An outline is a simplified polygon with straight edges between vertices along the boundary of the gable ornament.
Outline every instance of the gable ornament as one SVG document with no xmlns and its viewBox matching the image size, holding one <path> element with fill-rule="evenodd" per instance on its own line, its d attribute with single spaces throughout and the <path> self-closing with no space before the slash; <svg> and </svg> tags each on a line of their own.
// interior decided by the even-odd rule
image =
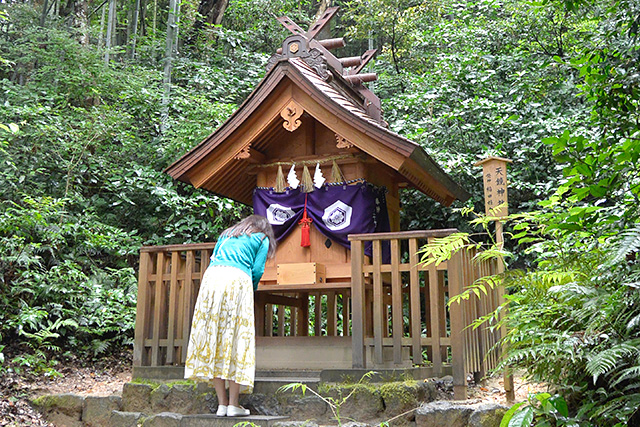
<svg viewBox="0 0 640 427">
<path fill-rule="evenodd" d="M 354 144 L 349 141 L 344 137 L 338 134 L 335 134 L 336 139 L 337 143 L 336 142 L 336 147 L 340 149 L 348 149 L 354 147 Z"/>
<path fill-rule="evenodd" d="M 303 108 L 292 99 L 283 109 L 280 114 L 284 120 L 283 127 L 291 132 L 295 131 L 301 124 L 301 122 L 299 119 L 304 112 Z"/>
<path fill-rule="evenodd" d="M 234 156 L 234 159 L 239 160 L 243 160 L 251 158 L 250 145 L 249 145 L 245 147 L 239 152 Z"/>
</svg>

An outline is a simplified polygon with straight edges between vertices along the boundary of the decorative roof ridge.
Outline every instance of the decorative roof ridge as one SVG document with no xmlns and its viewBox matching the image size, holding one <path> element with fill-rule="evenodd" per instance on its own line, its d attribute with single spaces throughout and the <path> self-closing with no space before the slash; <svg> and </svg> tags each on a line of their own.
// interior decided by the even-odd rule
<svg viewBox="0 0 640 427">
<path fill-rule="evenodd" d="M 381 123 L 374 119 L 374 118 L 367 114 L 366 110 L 361 104 L 352 104 L 354 108 L 355 106 L 361 113 L 357 115 L 366 120 L 370 124 L 380 129 L 394 137 L 398 138 L 411 145 L 417 147 L 422 147 L 421 145 L 394 131 L 389 128 L 386 122 Z M 310 81 L 315 85 L 321 87 L 321 85 L 325 85 L 338 92 L 348 100 L 352 100 L 350 95 L 346 94 L 342 86 L 333 84 L 334 81 L 329 82 L 319 81 Z M 314 71 L 305 62 L 296 58 L 282 60 L 285 62 L 287 61 L 298 68 L 303 67 L 310 71 Z M 346 106 L 341 104 L 342 108 Z"/>
<path fill-rule="evenodd" d="M 337 78 L 333 78 L 327 81 L 322 80 L 322 83 L 328 86 L 346 98 L 352 101 L 357 101 L 353 105 L 359 109 L 373 121 L 376 122 L 372 117 L 368 115 L 364 104 L 366 100 L 362 95 L 351 87 L 339 76 Z M 304 61 L 299 58 L 290 58 L 286 60 L 290 62 L 295 66 L 305 68 L 309 71 L 314 72 L 316 71 Z"/>
<path fill-rule="evenodd" d="M 383 122 L 379 98 L 362 83 L 377 80 L 377 75 L 373 73 L 359 74 L 373 57 L 377 50 L 372 48 L 359 57 L 338 58 L 329 51 L 346 45 L 343 38 L 336 38 L 319 40 L 315 38 L 331 20 L 338 10 L 338 7 L 329 7 L 324 13 L 306 32 L 287 17 L 277 18 L 279 22 L 294 34 L 285 39 L 282 45 L 268 61 L 267 66 L 268 71 L 274 68 L 280 61 L 299 58 L 305 63 L 324 81 L 341 90 L 343 94 L 360 104 L 370 117 L 379 123 Z"/>
</svg>

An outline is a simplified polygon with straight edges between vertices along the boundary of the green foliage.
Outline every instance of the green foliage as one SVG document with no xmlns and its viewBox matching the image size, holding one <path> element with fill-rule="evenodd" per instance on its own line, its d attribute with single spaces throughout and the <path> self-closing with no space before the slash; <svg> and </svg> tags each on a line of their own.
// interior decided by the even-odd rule
<svg viewBox="0 0 640 427">
<path fill-rule="evenodd" d="M 545 140 L 563 167 L 563 180 L 553 196 L 540 204 L 545 209 L 538 213 L 534 221 L 544 233 L 533 235 L 523 225 L 517 237 L 534 243 L 529 250 L 538 257 L 538 271 L 524 273 L 509 296 L 510 314 L 507 323 L 511 329 L 506 341 L 509 347 L 504 365 L 525 367 L 533 378 L 551 383 L 566 398 L 581 425 L 636 425 L 639 419 L 640 386 L 639 297 L 637 286 L 640 270 L 637 258 L 638 189 L 639 175 L 636 167 L 638 104 L 639 96 L 637 76 L 639 69 L 637 58 L 637 3 L 616 1 L 606 5 L 577 2 L 564 4 L 569 10 L 590 14 L 598 20 L 592 34 L 593 42 L 563 61 L 579 73 L 579 89 L 591 110 L 589 132 L 566 132 Z"/>
<path fill-rule="evenodd" d="M 542 402 L 537 408 L 532 404 L 518 412 L 515 406 L 509 414 L 509 425 L 570 425 L 574 421 L 580 425 L 609 426 L 635 423 L 640 396 L 637 391 L 640 386 L 640 294 L 636 291 L 640 271 L 637 260 L 619 256 L 628 240 L 628 235 L 606 240 L 593 236 L 589 239 L 582 237 L 578 244 L 573 236 L 565 236 L 561 230 L 541 227 L 535 221 L 549 221 L 548 213 L 526 215 L 526 221 L 516 224 L 520 241 L 535 242 L 529 250 L 538 255 L 537 268 L 528 271 L 511 269 L 499 275 L 478 280 L 459 295 L 451 296 L 449 304 L 458 303 L 464 299 L 484 297 L 489 287 L 503 286 L 510 290 L 506 297 L 506 303 L 490 314 L 473 322 L 471 326 L 497 328 L 506 325 L 508 332 L 500 344 L 505 352 L 497 370 L 523 368 L 533 380 L 547 383 L 566 399 L 572 411 L 572 419 L 549 421 L 551 407 Z M 444 255 L 447 247 L 452 251 L 463 250 L 467 235 L 459 235 L 455 241 L 436 241 L 425 252 Z M 490 257 L 502 263 L 502 254 L 496 251 Z M 522 221 L 521 215 L 514 215 L 508 219 Z"/>
<path fill-rule="evenodd" d="M 594 29 L 593 14 L 561 11 L 554 2 L 481 1 L 455 2 L 406 1 L 398 2 L 381 0 L 374 2 L 353 1 L 347 4 L 348 28 L 352 37 L 362 44 L 369 39 L 381 50 L 372 69 L 379 75 L 379 80 L 370 86 L 382 99 L 382 107 L 391 129 L 419 143 L 472 194 L 470 202 L 479 210 L 483 202 L 480 168 L 473 166 L 476 161 L 492 154 L 515 160 L 510 172 L 510 211 L 519 212 L 536 208 L 536 202 L 547 198 L 559 184 L 561 174 L 553 159 L 551 148 L 542 142 L 541 137 L 569 131 L 581 131 L 587 127 L 589 113 L 584 100 L 576 96 L 579 92 L 576 82 L 579 73 L 565 60 L 554 59 L 560 49 L 565 57 L 578 51 L 587 43 Z M 461 216 L 437 205 L 419 192 L 403 192 L 402 229 L 422 229 L 460 227 L 462 231 L 470 231 Z M 394 59 L 391 38 L 393 30 L 399 38 Z"/>
<path fill-rule="evenodd" d="M 55 374 L 52 362 L 70 352 L 96 358 L 132 344 L 135 318 L 137 253 L 140 245 L 210 241 L 246 210 L 240 205 L 172 181 L 162 170 L 230 116 L 238 99 L 218 101 L 215 96 L 226 83 L 223 69 L 212 70 L 213 96 L 204 95 L 195 78 L 196 70 L 193 66 L 178 67 L 175 92 L 179 97 L 171 106 L 167 132 L 160 135 L 161 73 L 153 67 L 153 56 L 142 56 L 140 63 L 105 66 L 99 51 L 79 44 L 62 22 L 52 21 L 44 28 L 37 25 L 39 13 L 26 4 L 11 4 L 0 19 L 0 104 L 0 160 L 4 166 L 0 170 L 0 343 L 24 350 L 12 360 L 3 360 L 14 368 Z M 140 47 L 154 44 L 152 40 L 141 40 Z"/>
<path fill-rule="evenodd" d="M 128 256 L 136 252 L 137 241 L 120 230 L 100 223 L 94 215 L 72 216 L 65 208 L 65 200 L 47 198 L 35 199 L 25 196 L 21 204 L 7 201 L 0 206 L 0 267 L 2 283 L 0 290 L 0 337 L 14 342 L 18 341 L 31 348 L 34 354 L 44 356 L 44 351 L 58 352 L 63 345 L 67 349 L 80 349 L 97 355 L 130 343 L 134 323 L 136 282 L 131 268 L 125 267 L 99 269 L 95 264 L 100 258 Z"/>
<path fill-rule="evenodd" d="M 509 316 L 501 317 L 505 306 L 472 326 L 509 327 L 504 366 L 525 368 L 534 379 L 548 382 L 566 401 L 569 414 L 583 425 L 608 426 L 639 423 L 640 387 L 639 236 L 639 77 L 637 1 L 616 0 L 606 3 L 580 0 L 531 2 L 483 0 L 435 1 L 343 1 L 343 14 L 332 32 L 347 30 L 350 38 L 345 56 L 362 54 L 370 39 L 380 54 L 370 66 L 381 78 L 370 86 L 380 97 L 391 129 L 421 144 L 449 172 L 472 193 L 468 207 L 482 208 L 481 170 L 472 165 L 480 158 L 495 154 L 515 160 L 510 172 L 510 216 L 507 220 L 513 258 L 490 239 L 492 216 L 480 216 L 470 223 L 463 220 L 464 210 L 449 212 L 411 189 L 403 194 L 402 229 L 458 227 L 463 233 L 480 224 L 483 233 L 454 235 L 423 248 L 423 262 L 443 262 L 456 250 L 476 250 L 478 262 L 494 258 L 510 267 L 502 275 L 481 280 L 450 301 L 481 297 L 496 285 L 508 288 Z M 303 27 L 312 21 L 317 3 L 283 0 L 231 1 L 220 26 L 209 26 L 192 39 L 182 41 L 174 66 L 167 122 L 161 126 L 165 4 L 160 1 L 157 16 L 149 6 L 139 32 L 136 55 L 128 55 L 131 44 L 113 49 L 114 62 L 103 64 L 98 12 L 89 21 L 90 44 L 81 46 L 63 11 L 40 24 L 41 11 L 26 3 L 0 4 L 0 236 L 0 371 L 5 366 L 8 343 L 17 343 L 26 350 L 12 360 L 13 367 L 55 374 L 54 358 L 70 350 L 98 356 L 130 344 L 133 332 L 137 253 L 140 245 L 209 241 L 247 210 L 237 204 L 172 181 L 162 170 L 225 121 L 264 75 L 264 64 L 289 33 L 269 15 L 287 15 Z M 510 413 L 515 424 L 559 425 L 568 417 L 560 398 L 541 394 Z M 186 34 L 197 16 L 196 2 L 181 5 L 181 31 Z M 118 11 L 121 22 L 129 15 L 132 2 Z M 343 400 L 334 401 L 336 419 Z M 126 37 L 120 24 L 115 38 Z"/>
<path fill-rule="evenodd" d="M 570 71 L 577 90 L 566 93 L 576 99 L 568 104 L 582 110 L 577 121 L 589 126 L 562 126 L 564 130 L 542 140 L 562 169 L 562 177 L 547 188 L 556 190 L 548 199 L 541 202 L 537 212 L 508 217 L 512 239 L 536 261 L 529 270 L 508 270 L 502 275 L 477 282 L 451 301 L 482 296 L 487 287 L 503 286 L 507 288 L 508 315 L 503 307 L 485 318 L 477 320 L 473 326 L 497 328 L 506 323 L 509 332 L 503 341 L 505 352 L 500 368 L 524 368 L 533 380 L 545 382 L 566 399 L 568 411 L 561 411 L 551 403 L 548 394 L 512 408 L 502 425 L 583 425 L 604 426 L 635 425 L 639 423 L 640 354 L 638 278 L 640 271 L 636 254 L 638 247 L 638 172 L 636 166 L 638 107 L 637 5 L 623 0 L 604 5 L 586 2 L 543 2 L 530 9 L 522 19 L 533 23 L 547 16 L 552 25 L 573 20 L 566 32 L 551 31 L 562 37 L 562 49 L 549 49 L 553 39 L 537 37 L 538 48 L 549 51 L 547 61 L 555 68 Z M 444 260 L 446 249 L 457 250 L 466 244 L 459 236 L 457 242 L 437 242 L 429 251 Z M 531 146 L 537 150 L 546 150 L 538 142 Z M 552 135 L 556 126 L 545 129 Z M 571 36 L 571 24 L 578 32 Z M 565 118 L 568 111 L 557 110 Z M 529 37 L 534 33 L 527 31 L 521 33 Z M 581 42 L 576 34 L 584 34 Z"/>
<path fill-rule="evenodd" d="M 567 403 L 563 397 L 559 395 L 552 395 L 548 393 L 537 393 L 528 395 L 528 401 L 518 403 L 512 406 L 505 414 L 500 424 L 500 427 L 526 427 L 535 425 L 540 427 L 545 426 L 578 426 L 578 424 L 569 419 L 569 413 Z"/>
<path fill-rule="evenodd" d="M 310 24 L 315 13 L 316 6 L 315 2 L 307 0 L 298 1 L 288 0 L 234 0 L 229 2 L 229 6 L 223 18 L 222 29 L 226 34 L 230 48 L 236 51 L 253 52 L 258 52 L 269 55 L 274 54 L 277 48 L 281 47 L 282 41 L 291 34 L 275 18 L 285 15 L 304 28 Z"/>
</svg>

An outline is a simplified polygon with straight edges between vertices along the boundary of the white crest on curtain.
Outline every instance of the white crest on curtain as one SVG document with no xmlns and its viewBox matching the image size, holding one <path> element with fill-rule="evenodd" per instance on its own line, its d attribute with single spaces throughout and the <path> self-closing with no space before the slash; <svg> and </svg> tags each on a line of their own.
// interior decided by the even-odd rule
<svg viewBox="0 0 640 427">
<path fill-rule="evenodd" d="M 325 209 L 322 217 L 323 221 L 328 229 L 335 231 L 344 229 L 350 226 L 352 213 L 352 207 L 339 200 L 334 203 Z"/>
<path fill-rule="evenodd" d="M 314 182 L 314 186 L 318 189 L 322 187 L 322 186 L 326 180 L 323 176 L 320 166 L 319 161 L 316 166 L 314 176 L 313 178 Z"/>
<path fill-rule="evenodd" d="M 287 181 L 289 185 L 292 189 L 296 189 L 299 186 L 300 182 L 298 178 L 297 177 L 295 169 L 295 165 L 292 165 L 287 177 Z"/>
<path fill-rule="evenodd" d="M 282 225 L 295 215 L 294 211 L 291 208 L 274 203 L 269 206 L 266 211 L 266 215 L 268 220 L 270 224 L 275 225 Z"/>
</svg>

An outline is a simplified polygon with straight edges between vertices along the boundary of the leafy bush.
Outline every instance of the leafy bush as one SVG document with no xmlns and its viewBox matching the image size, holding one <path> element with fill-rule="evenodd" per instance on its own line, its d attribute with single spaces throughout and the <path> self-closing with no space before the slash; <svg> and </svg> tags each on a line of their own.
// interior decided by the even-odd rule
<svg viewBox="0 0 640 427">
<path fill-rule="evenodd" d="M 65 200 L 46 198 L 36 199 L 25 196 L 22 204 L 7 201 L 0 206 L 0 268 L 2 284 L 0 288 L 0 336 L 4 340 L 24 343 L 34 351 L 85 350 L 91 349 L 95 355 L 129 343 L 134 325 L 135 310 L 136 280 L 132 268 L 100 268 L 100 260 L 115 259 L 136 253 L 139 242 L 136 238 L 115 228 L 99 223 L 93 215 L 71 216 L 65 209 Z M 95 347 L 95 339 L 103 342 L 102 347 Z"/>
<path fill-rule="evenodd" d="M 500 427 L 526 427 L 535 425 L 540 426 L 578 426 L 578 424 L 569 419 L 568 407 L 566 402 L 562 396 L 545 393 L 538 393 L 534 394 L 530 394 L 526 402 L 520 402 L 512 406 L 505 414 L 501 422 Z"/>
<path fill-rule="evenodd" d="M 506 296 L 506 303 L 494 312 L 474 322 L 473 327 L 499 328 L 506 324 L 508 332 L 500 344 L 505 353 L 496 371 L 519 368 L 525 370 L 532 380 L 548 384 L 556 393 L 565 398 L 570 412 L 558 409 L 559 399 L 546 395 L 532 396 L 527 407 L 518 412 L 519 404 L 505 418 L 505 426 L 539 425 L 619 426 L 636 424 L 640 418 L 640 294 L 640 261 L 635 258 L 640 239 L 640 227 L 609 239 L 587 238 L 563 234 L 561 229 L 549 230 L 550 214 L 534 213 L 523 215 L 512 215 L 505 219 L 517 222 L 514 228 L 521 243 L 534 243 L 529 250 L 538 255 L 535 269 L 525 270 L 511 269 L 499 275 L 480 279 L 458 295 L 452 296 L 449 303 L 454 304 L 463 299 L 482 298 L 489 287 L 504 286 L 510 291 Z M 422 249 L 424 262 L 442 262 L 458 251 L 483 246 L 471 241 L 468 233 L 459 233 L 435 241 Z M 478 259 L 495 258 L 502 262 L 506 253 L 494 244 L 478 255 Z M 482 217 L 475 221 L 486 227 L 494 218 Z"/>
<path fill-rule="evenodd" d="M 536 272 L 520 273 L 514 272 L 507 276 L 508 283 L 518 283 L 508 298 L 510 312 L 506 323 L 510 329 L 505 341 L 508 349 L 502 366 L 524 367 L 534 380 L 546 382 L 553 386 L 558 393 L 566 397 L 581 425 L 607 426 L 630 423 L 639 416 L 637 410 L 640 400 L 640 338 L 639 332 L 640 298 L 636 284 L 640 273 L 637 262 L 612 264 L 610 260 L 616 250 L 595 248 L 587 251 L 546 242 L 544 259 Z"/>
<path fill-rule="evenodd" d="M 138 251 L 141 245 L 210 241 L 246 210 L 242 206 L 174 181 L 161 171 L 228 117 L 236 106 L 203 95 L 197 85 L 183 84 L 199 71 L 193 64 L 179 68 L 175 101 L 171 105 L 167 133 L 160 134 L 160 114 L 163 89 L 161 75 L 151 60 L 134 64 L 117 62 L 105 67 L 100 50 L 79 44 L 63 21 L 54 20 L 44 27 L 38 25 L 39 12 L 25 4 L 10 4 L 0 18 L 0 124 L 0 161 L 4 165 L 0 170 L 0 343 L 25 350 L 14 361 L 14 365 L 42 372 L 53 368 L 47 361 L 70 352 L 98 357 L 131 345 L 134 332 Z M 209 76 L 212 82 L 224 82 L 224 70 L 208 67 L 220 76 Z M 140 44 L 154 46 L 152 38 Z"/>
</svg>

